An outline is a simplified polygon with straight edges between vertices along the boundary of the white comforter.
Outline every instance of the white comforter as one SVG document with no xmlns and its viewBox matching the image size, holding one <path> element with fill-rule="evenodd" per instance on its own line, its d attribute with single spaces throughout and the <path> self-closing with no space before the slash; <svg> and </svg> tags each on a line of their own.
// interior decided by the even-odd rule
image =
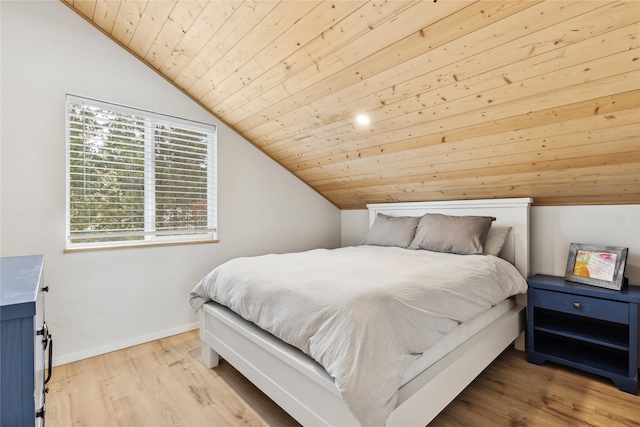
<svg viewBox="0 0 640 427">
<path fill-rule="evenodd" d="M 382 426 L 395 405 L 398 390 L 405 371 L 412 361 L 460 323 L 471 319 L 507 297 L 526 291 L 526 282 L 512 265 L 498 257 L 479 255 L 456 255 L 389 247 L 359 246 L 330 250 L 319 249 L 307 252 L 234 259 L 214 269 L 195 286 L 190 296 L 191 305 L 197 310 L 208 300 L 214 300 L 309 355 L 324 367 L 333 378 L 350 410 L 363 426 Z"/>
</svg>

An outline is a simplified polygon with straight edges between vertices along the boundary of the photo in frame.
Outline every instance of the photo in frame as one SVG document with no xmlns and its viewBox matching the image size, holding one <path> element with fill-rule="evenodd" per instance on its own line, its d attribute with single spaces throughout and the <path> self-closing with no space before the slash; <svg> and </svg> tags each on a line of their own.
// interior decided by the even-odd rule
<svg viewBox="0 0 640 427">
<path fill-rule="evenodd" d="M 575 243 L 571 243 L 566 270 L 565 279 L 571 281 L 600 287 L 615 290 L 620 290 L 624 284 L 624 272 L 627 256 L 628 248 L 612 246 L 603 246 Z"/>
</svg>

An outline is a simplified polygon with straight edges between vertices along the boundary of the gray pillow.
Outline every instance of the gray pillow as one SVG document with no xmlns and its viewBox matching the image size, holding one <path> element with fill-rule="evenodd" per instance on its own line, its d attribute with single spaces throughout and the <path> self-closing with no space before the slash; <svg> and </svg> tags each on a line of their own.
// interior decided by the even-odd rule
<svg viewBox="0 0 640 427">
<path fill-rule="evenodd" d="M 506 241 L 508 235 L 512 228 L 513 227 L 507 226 L 502 226 L 492 225 L 488 232 L 486 240 L 484 246 L 484 253 L 487 254 L 497 256 L 499 255 Z"/>
<path fill-rule="evenodd" d="M 413 249 L 425 249 L 433 251 L 460 254 L 482 254 L 487 235 L 494 218 L 481 216 L 452 216 L 440 214 L 425 214 L 419 222 L 415 238 L 408 248 Z"/>
<path fill-rule="evenodd" d="M 366 237 L 361 243 L 363 245 L 388 246 L 394 246 L 407 248 L 414 238 L 420 217 L 395 217 L 382 214 L 378 214 Z"/>
</svg>

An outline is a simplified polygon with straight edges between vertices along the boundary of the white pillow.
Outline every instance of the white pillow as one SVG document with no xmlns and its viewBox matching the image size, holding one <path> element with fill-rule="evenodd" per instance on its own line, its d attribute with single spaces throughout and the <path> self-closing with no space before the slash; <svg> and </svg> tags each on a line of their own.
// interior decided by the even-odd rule
<svg viewBox="0 0 640 427">
<path fill-rule="evenodd" d="M 508 235 L 512 228 L 513 227 L 507 226 L 492 225 L 492 226 L 489 230 L 484 246 L 484 253 L 487 254 L 497 256 L 499 255 L 506 241 Z"/>
</svg>

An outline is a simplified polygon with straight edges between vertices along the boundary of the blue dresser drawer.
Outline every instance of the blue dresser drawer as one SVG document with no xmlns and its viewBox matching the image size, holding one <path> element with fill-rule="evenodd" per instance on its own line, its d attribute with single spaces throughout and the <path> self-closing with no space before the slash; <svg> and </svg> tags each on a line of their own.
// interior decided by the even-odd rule
<svg viewBox="0 0 640 427">
<path fill-rule="evenodd" d="M 626 303 L 589 297 L 578 295 L 535 289 L 533 301 L 535 307 L 547 309 L 595 319 L 604 320 L 622 324 L 629 324 L 629 305 Z"/>
</svg>

